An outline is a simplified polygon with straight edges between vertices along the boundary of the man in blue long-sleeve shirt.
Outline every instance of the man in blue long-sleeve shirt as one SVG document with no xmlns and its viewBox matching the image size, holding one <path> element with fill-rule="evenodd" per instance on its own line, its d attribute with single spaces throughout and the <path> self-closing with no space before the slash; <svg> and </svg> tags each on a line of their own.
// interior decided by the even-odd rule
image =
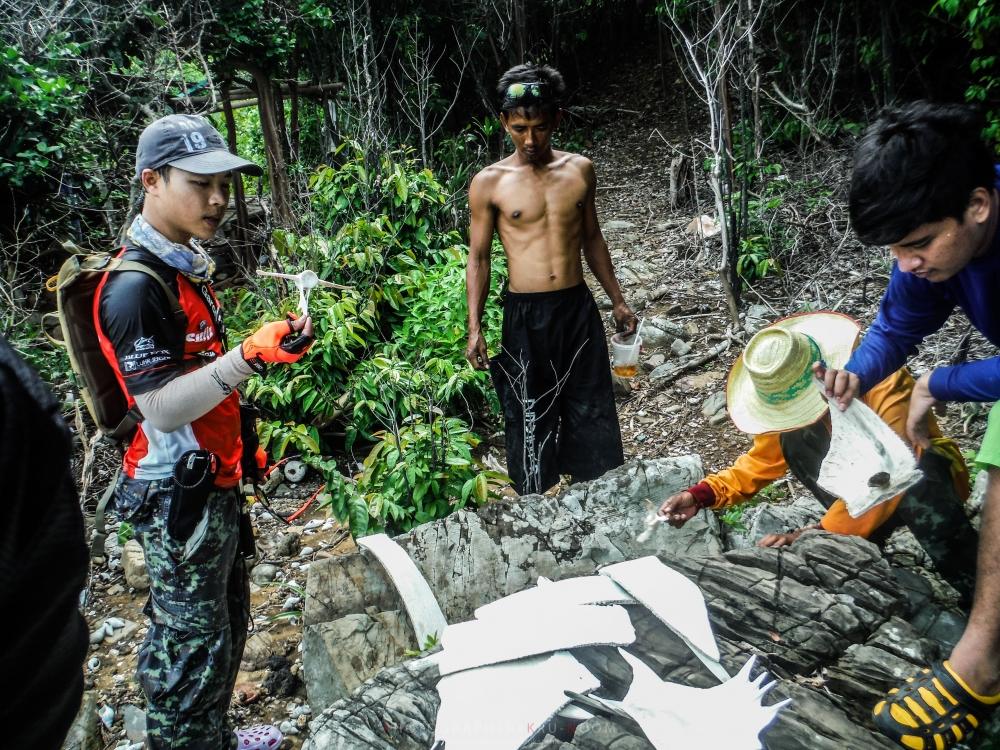
<svg viewBox="0 0 1000 750">
<path fill-rule="evenodd" d="M 993 154 L 981 137 L 982 123 L 972 110 L 962 106 L 919 103 L 885 111 L 866 132 L 856 152 L 850 192 L 850 216 L 857 234 L 868 245 L 889 245 L 897 261 L 877 317 L 861 344 L 843 370 L 815 370 L 825 379 L 828 395 L 837 399 L 841 408 L 903 365 L 926 336 L 940 329 L 956 307 L 961 308 L 979 331 L 993 344 L 1000 346 L 1000 192 L 1000 175 L 993 163 Z M 970 735 L 1000 699 L 1000 467 L 1000 408 L 994 407 L 978 459 L 989 466 L 989 479 L 981 524 L 975 600 L 966 631 L 947 660 L 922 671 L 876 705 L 873 716 L 879 729 L 901 745 L 916 750 L 950 748 Z M 927 414 L 936 403 L 951 401 L 1000 401 L 1000 356 L 948 367 L 938 367 L 920 376 L 911 397 L 907 428 L 912 444 L 927 446 Z"/>
</svg>

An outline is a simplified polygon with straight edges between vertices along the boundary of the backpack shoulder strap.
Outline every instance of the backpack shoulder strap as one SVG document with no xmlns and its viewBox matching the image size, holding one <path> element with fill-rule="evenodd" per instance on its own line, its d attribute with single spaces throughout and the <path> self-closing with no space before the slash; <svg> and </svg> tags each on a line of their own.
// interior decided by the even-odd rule
<svg viewBox="0 0 1000 750">
<path fill-rule="evenodd" d="M 146 274 L 157 282 L 165 294 L 174 317 L 178 321 L 185 320 L 186 316 L 176 295 L 160 274 L 148 265 L 139 261 L 115 258 L 108 265 L 107 272 L 124 271 L 134 271 Z"/>
</svg>

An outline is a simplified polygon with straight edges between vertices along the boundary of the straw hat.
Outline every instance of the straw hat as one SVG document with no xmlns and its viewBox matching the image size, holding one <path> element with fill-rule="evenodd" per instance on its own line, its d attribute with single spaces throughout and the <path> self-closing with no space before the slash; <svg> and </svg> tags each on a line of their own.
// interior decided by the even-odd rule
<svg viewBox="0 0 1000 750">
<path fill-rule="evenodd" d="M 793 430 L 810 425 L 827 412 L 828 404 L 816 385 L 811 369 L 814 362 L 823 360 L 827 367 L 841 369 L 849 359 L 860 332 L 860 323 L 845 315 L 832 312 L 801 313 L 782 319 L 760 331 L 751 339 L 741 357 L 732 365 L 727 384 L 727 404 L 730 417 L 739 429 L 752 434 Z"/>
</svg>

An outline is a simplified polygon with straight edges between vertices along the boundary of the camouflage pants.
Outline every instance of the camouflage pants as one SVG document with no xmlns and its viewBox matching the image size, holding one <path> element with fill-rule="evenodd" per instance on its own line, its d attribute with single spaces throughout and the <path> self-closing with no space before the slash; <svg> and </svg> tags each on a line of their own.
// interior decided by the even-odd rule
<svg viewBox="0 0 1000 750">
<path fill-rule="evenodd" d="M 151 624 L 138 656 L 137 675 L 147 701 L 147 748 L 156 749 L 218 750 L 236 746 L 236 738 L 226 716 L 245 642 L 249 615 L 249 589 L 245 566 L 237 553 L 239 497 L 237 490 L 217 490 L 210 494 L 202 518 L 189 540 L 173 540 L 166 527 L 173 480 L 141 481 L 121 479 L 116 495 L 116 504 L 125 520 L 131 521 L 144 551 L 151 587 L 145 610 Z"/>
<path fill-rule="evenodd" d="M 975 583 L 978 536 L 965 514 L 962 501 L 957 494 L 951 472 L 951 460 L 933 450 L 925 450 L 919 459 L 919 467 L 924 473 L 924 478 L 907 491 L 892 517 L 870 536 L 868 540 L 881 546 L 895 529 L 905 524 L 928 555 L 943 578 L 959 592 L 964 608 L 971 606 Z M 791 472 L 828 508 L 837 498 L 816 484 L 822 462 L 830 446 L 829 427 L 822 421 L 806 428 L 782 434 L 780 439 L 782 451 Z"/>
</svg>

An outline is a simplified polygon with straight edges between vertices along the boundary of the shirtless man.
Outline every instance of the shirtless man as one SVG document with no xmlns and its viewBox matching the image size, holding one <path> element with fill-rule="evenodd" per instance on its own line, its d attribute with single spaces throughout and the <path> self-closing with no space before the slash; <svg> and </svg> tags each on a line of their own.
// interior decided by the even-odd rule
<svg viewBox="0 0 1000 750">
<path fill-rule="evenodd" d="M 467 268 L 468 334 L 466 357 L 475 369 L 489 369 L 504 411 L 508 471 L 519 494 L 543 492 L 557 482 L 560 474 L 568 474 L 575 480 L 591 480 L 624 462 L 603 325 L 592 295 L 584 281 L 581 254 L 612 301 L 617 330 L 632 333 L 637 319 L 624 301 L 598 221 L 595 202 L 596 178 L 592 162 L 583 156 L 551 149 L 551 136 L 560 119 L 559 102 L 566 88 L 560 74 L 551 67 L 526 64 L 511 69 L 501 77 L 497 90 L 502 102 L 500 118 L 515 147 L 515 153 L 477 173 L 470 186 L 470 254 Z M 510 289 L 505 294 L 501 353 L 490 361 L 480 327 L 490 283 L 490 255 L 494 231 L 498 232 L 507 257 Z"/>
</svg>

